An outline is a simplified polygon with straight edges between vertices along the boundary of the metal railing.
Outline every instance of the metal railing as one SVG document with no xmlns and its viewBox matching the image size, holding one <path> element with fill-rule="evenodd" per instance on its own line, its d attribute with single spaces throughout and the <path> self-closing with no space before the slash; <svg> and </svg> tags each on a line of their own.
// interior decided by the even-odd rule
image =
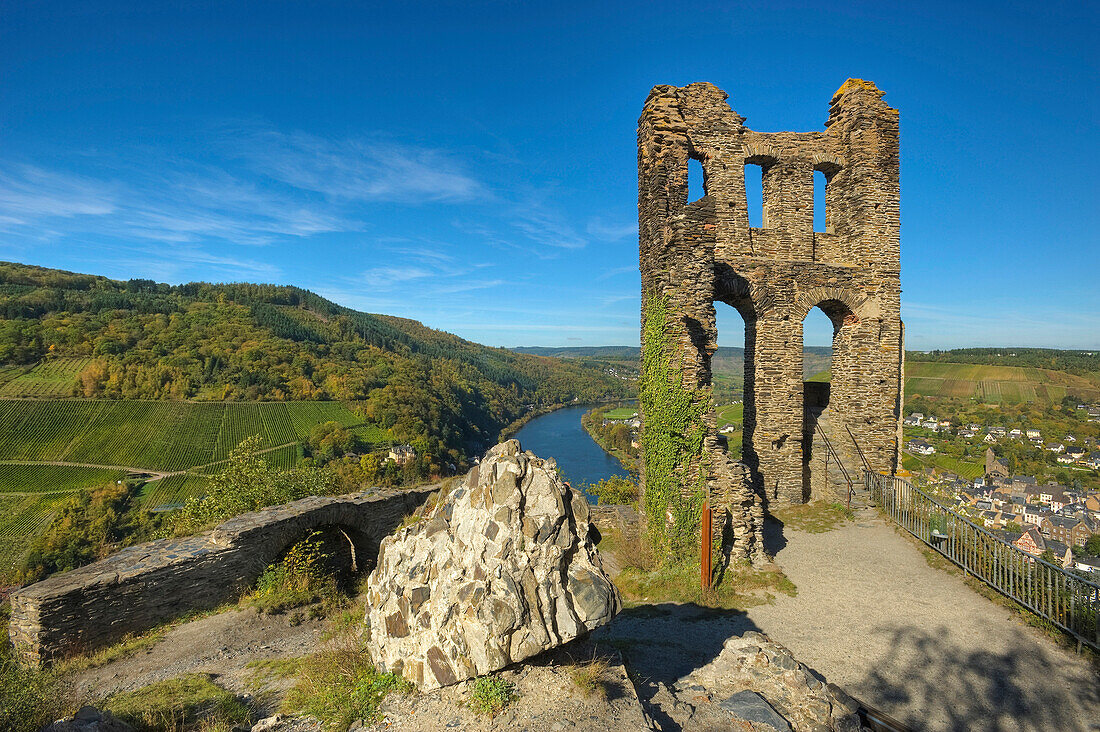
<svg viewBox="0 0 1100 732">
<path fill-rule="evenodd" d="M 871 471 L 871 467 L 849 426 L 845 422 L 844 426 L 846 431 L 852 442 L 859 457 L 864 470 L 867 471 Z"/>
<path fill-rule="evenodd" d="M 1070 571 L 1023 551 L 940 503 L 904 479 L 864 471 L 864 483 L 872 498 L 896 523 L 937 552 L 983 582 L 1074 637 L 1078 641 L 1100 651 L 1100 585 Z"/>
<path fill-rule="evenodd" d="M 828 485 L 828 473 L 829 457 L 831 456 L 840 470 L 842 475 L 848 486 L 846 505 L 850 508 L 851 504 L 851 500 L 854 490 L 854 483 L 838 454 L 833 447 L 828 437 L 819 424 L 816 427 L 818 433 L 827 450 L 825 464 L 825 477 L 826 485 Z"/>
</svg>

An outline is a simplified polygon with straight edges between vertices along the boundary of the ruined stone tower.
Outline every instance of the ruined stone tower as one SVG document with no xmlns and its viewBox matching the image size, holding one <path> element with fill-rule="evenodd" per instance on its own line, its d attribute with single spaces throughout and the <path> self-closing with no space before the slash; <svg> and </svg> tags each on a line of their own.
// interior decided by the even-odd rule
<svg viewBox="0 0 1100 732">
<path fill-rule="evenodd" d="M 724 302 L 738 310 L 746 323 L 743 458 L 749 488 L 741 483 L 742 468 L 730 459 L 709 414 L 701 464 L 712 503 L 730 507 L 737 533 L 757 533 L 761 499 L 778 504 L 798 503 L 836 491 L 842 481 L 825 462 L 825 439 L 856 481 L 863 467 L 892 474 L 897 468 L 902 390 L 903 331 L 900 316 L 899 156 L 898 112 L 882 101 L 883 93 L 871 82 L 849 78 L 833 96 L 824 132 L 753 132 L 727 103 L 727 93 L 708 83 L 654 87 L 646 101 L 638 128 L 640 261 L 644 317 L 650 297 L 667 298 L 667 356 L 689 390 L 709 386 L 717 336 L 714 302 Z M 831 384 L 803 384 L 803 320 L 814 306 L 824 311 L 834 325 Z M 749 227 L 744 171 L 748 164 L 762 167 L 763 227 Z M 814 171 L 825 173 L 825 232 L 814 232 Z M 705 196 L 688 203 L 688 160 L 701 162 Z M 746 555 L 752 540 L 740 543 Z"/>
</svg>

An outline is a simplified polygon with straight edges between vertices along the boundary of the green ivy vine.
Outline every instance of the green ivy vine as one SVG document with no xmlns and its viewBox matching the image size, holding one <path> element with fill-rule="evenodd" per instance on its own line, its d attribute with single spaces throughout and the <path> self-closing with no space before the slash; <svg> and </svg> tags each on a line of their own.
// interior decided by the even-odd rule
<svg viewBox="0 0 1100 732">
<path fill-rule="evenodd" d="M 650 295 L 646 299 L 644 314 L 644 341 L 639 396 L 645 420 L 642 440 L 645 480 L 643 503 L 648 533 L 656 556 L 664 563 L 688 560 L 699 555 L 699 516 L 705 495 L 706 473 L 703 446 L 705 431 L 704 419 L 710 399 L 709 389 L 688 389 L 683 386 L 681 372 L 671 366 L 673 352 L 669 338 L 669 304 L 667 296 Z"/>
</svg>

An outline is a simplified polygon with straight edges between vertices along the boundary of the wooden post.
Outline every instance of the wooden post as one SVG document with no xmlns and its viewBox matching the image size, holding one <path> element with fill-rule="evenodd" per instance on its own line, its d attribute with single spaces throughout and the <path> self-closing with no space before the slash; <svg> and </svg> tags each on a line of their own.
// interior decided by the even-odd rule
<svg viewBox="0 0 1100 732">
<path fill-rule="evenodd" d="M 710 586 L 711 574 L 712 534 L 712 521 L 711 510 L 708 502 L 704 502 L 702 510 L 701 525 L 701 587 L 705 589 Z"/>
</svg>

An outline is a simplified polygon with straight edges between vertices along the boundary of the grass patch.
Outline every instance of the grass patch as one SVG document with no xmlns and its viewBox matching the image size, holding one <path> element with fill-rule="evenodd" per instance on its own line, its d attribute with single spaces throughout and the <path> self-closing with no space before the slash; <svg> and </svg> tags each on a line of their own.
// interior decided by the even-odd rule
<svg viewBox="0 0 1100 732">
<path fill-rule="evenodd" d="M 591 660 L 575 663 L 569 674 L 574 683 L 583 696 L 588 697 L 597 696 L 606 700 L 608 694 L 606 680 L 609 664 L 606 658 L 595 656 Z"/>
<path fill-rule="evenodd" d="M 237 725 L 251 721 L 253 711 L 231 692 L 216 685 L 209 674 L 192 673 L 150 685 L 136 691 L 113 695 L 104 704 L 104 708 L 140 732 L 174 732 L 178 730 L 195 729 L 204 732 L 227 732 Z"/>
<path fill-rule="evenodd" d="M 698 563 L 668 563 L 648 570 L 637 567 L 626 567 L 616 579 L 616 583 L 622 594 L 629 603 L 642 604 L 668 602 L 696 604 L 703 607 L 741 610 L 773 601 L 776 593 L 792 596 L 798 593 L 793 583 L 779 570 L 756 570 L 746 563 L 739 562 L 717 570 L 711 588 L 701 588 Z"/>
<path fill-rule="evenodd" d="M 312 715 L 322 720 L 327 728 L 344 730 L 356 720 L 376 720 L 378 706 L 389 692 L 411 693 L 414 687 L 399 676 L 377 672 L 362 640 L 349 633 L 341 637 L 328 648 L 310 657 L 298 659 L 295 672 L 298 680 L 284 702 L 284 710 Z M 280 673 L 290 671 L 288 666 L 276 669 Z"/>
<path fill-rule="evenodd" d="M 473 683 L 468 702 L 469 707 L 479 713 L 494 717 L 517 698 L 514 684 L 503 679 L 498 676 L 483 676 L 477 678 Z"/>
<path fill-rule="evenodd" d="M 771 511 L 771 515 L 782 523 L 786 528 L 813 533 L 822 533 L 836 529 L 854 518 L 854 512 L 843 504 L 838 502 L 815 501 L 810 503 L 785 507 Z"/>
</svg>

